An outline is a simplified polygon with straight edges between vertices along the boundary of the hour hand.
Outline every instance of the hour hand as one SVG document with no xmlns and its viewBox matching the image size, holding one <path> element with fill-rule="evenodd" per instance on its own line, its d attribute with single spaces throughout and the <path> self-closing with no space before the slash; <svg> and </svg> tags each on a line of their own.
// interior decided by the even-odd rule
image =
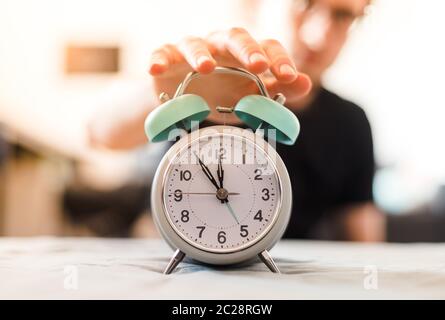
<svg viewBox="0 0 445 320">
<path fill-rule="evenodd" d="M 224 175 L 224 171 L 222 168 L 222 164 L 221 155 L 219 158 L 217 173 L 218 178 L 219 182 L 220 188 L 217 192 L 220 192 L 220 190 L 225 190 L 223 184 Z M 228 202 L 227 195 L 226 195 L 224 199 L 220 199 L 221 203 L 223 203 Z M 218 198 L 218 195 L 217 196 Z"/>
<path fill-rule="evenodd" d="M 220 188 L 223 188 L 224 171 L 222 167 L 222 162 L 221 155 L 219 158 L 217 174 L 220 186 Z"/>
</svg>

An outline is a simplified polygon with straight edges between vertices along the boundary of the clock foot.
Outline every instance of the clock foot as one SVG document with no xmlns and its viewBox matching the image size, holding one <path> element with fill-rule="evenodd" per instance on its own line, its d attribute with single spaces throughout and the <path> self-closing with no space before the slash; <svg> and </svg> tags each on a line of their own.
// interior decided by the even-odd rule
<svg viewBox="0 0 445 320">
<path fill-rule="evenodd" d="M 273 259 L 267 250 L 264 250 L 258 255 L 261 261 L 274 273 L 280 273 L 280 271 L 275 263 Z"/>
<path fill-rule="evenodd" d="M 180 262 L 184 259 L 185 255 L 183 252 L 178 249 L 177 249 L 172 257 L 165 270 L 164 269 L 164 274 L 170 274 L 177 266 Z"/>
</svg>

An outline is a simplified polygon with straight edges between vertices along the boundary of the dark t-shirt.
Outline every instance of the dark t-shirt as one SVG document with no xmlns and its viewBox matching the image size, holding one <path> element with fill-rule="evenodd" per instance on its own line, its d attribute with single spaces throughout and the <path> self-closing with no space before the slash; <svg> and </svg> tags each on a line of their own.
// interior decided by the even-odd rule
<svg viewBox="0 0 445 320">
<path fill-rule="evenodd" d="M 285 234 L 286 238 L 306 238 L 313 237 L 312 232 L 318 222 L 331 215 L 343 207 L 372 200 L 372 183 L 374 172 L 374 165 L 373 144 L 370 126 L 364 111 L 353 103 L 345 100 L 322 88 L 313 103 L 297 115 L 301 125 L 301 131 L 296 143 L 292 146 L 277 145 L 277 149 L 288 169 L 293 189 L 293 206 L 291 219 Z"/>
</svg>

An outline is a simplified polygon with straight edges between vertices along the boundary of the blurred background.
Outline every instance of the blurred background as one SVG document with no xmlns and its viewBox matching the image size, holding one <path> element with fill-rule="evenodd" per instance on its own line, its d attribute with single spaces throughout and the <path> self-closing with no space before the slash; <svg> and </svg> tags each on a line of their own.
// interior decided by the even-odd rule
<svg viewBox="0 0 445 320">
<path fill-rule="evenodd" d="M 229 26 L 244 26 L 257 38 L 276 38 L 286 44 L 288 36 L 284 19 L 287 1 L 260 0 L 262 10 L 255 16 L 240 8 L 241 1 L 170 0 L 156 1 L 130 0 L 123 1 L 87 0 L 0 0 L 0 236 L 66 235 L 129 236 L 156 236 L 148 211 L 149 183 L 166 146 L 161 144 L 149 145 L 130 152 L 91 149 L 87 139 L 87 123 L 94 116 L 111 113 L 117 118 L 132 113 L 125 104 L 111 110 L 108 106 L 118 104 L 120 97 L 131 95 L 135 83 L 144 83 L 149 77 L 146 70 L 151 51 L 163 43 L 177 41 L 185 35 L 205 36 L 209 30 L 225 29 Z M 369 118 L 373 129 L 377 166 L 374 193 L 378 206 L 388 214 L 402 215 L 422 207 L 445 213 L 445 105 L 443 96 L 445 44 L 442 32 L 445 28 L 445 2 L 432 0 L 375 0 L 365 18 L 354 26 L 350 39 L 340 58 L 324 78 L 326 87 L 363 106 Z"/>
</svg>

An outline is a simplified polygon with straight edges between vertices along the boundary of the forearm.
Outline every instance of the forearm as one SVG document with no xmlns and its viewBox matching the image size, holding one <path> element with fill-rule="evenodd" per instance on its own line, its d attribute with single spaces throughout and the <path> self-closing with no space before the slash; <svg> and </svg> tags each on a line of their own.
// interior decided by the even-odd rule
<svg viewBox="0 0 445 320">
<path fill-rule="evenodd" d="M 310 232 L 310 237 L 321 240 L 349 241 L 370 242 L 379 242 L 385 240 L 386 222 L 386 216 L 382 213 L 370 202 L 365 202 L 335 209 L 325 213 L 324 217 L 318 222 Z"/>
<path fill-rule="evenodd" d="M 131 149 L 146 143 L 147 139 L 144 133 L 144 125 L 145 119 L 150 112 L 160 104 L 158 97 L 155 96 L 152 85 L 152 81 L 148 80 L 116 87 L 111 94 L 111 99 L 106 103 L 104 112 L 96 115 L 88 125 L 88 134 L 91 145 L 95 147 L 102 147 L 112 149 Z"/>
<path fill-rule="evenodd" d="M 369 202 L 367 203 L 351 206 L 345 209 L 344 213 L 341 216 L 341 223 L 343 227 L 345 240 L 365 242 L 378 242 L 385 241 L 386 237 L 386 215 L 376 208 L 374 204 Z"/>
</svg>

